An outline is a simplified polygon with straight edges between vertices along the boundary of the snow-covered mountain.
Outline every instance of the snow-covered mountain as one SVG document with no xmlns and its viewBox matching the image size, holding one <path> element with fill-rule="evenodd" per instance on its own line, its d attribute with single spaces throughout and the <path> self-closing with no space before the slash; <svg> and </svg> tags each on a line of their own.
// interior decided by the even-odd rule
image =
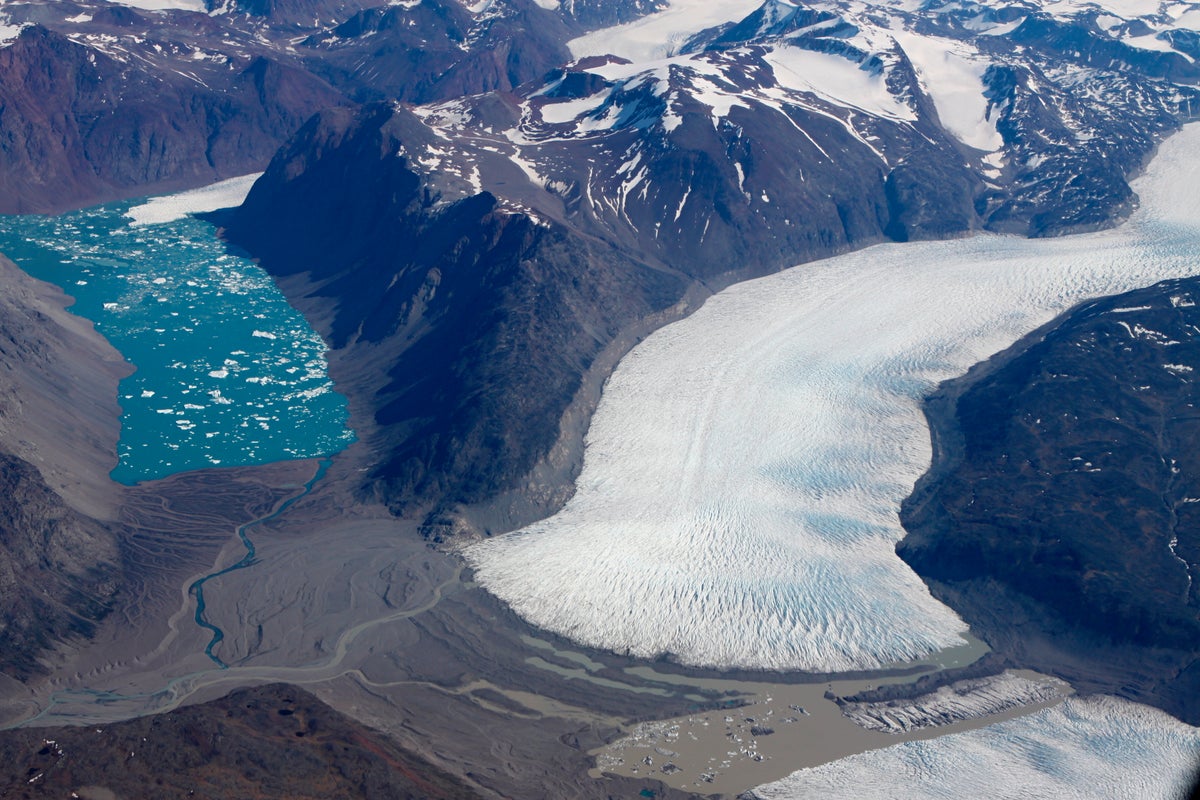
<svg viewBox="0 0 1200 800">
<path fill-rule="evenodd" d="M 673 193 L 625 207 L 626 178 L 613 174 L 646 147 L 666 152 L 693 149 L 683 121 L 709 113 L 714 137 L 746 171 L 750 161 L 736 157 L 735 130 L 766 148 L 779 148 L 811 181 L 854 160 L 854 171 L 884 170 L 889 190 L 891 237 L 938 235 L 979 227 L 1039 234 L 1094 227 L 1128 211 L 1132 200 L 1124 178 L 1141 166 L 1159 138 L 1194 113 L 1200 14 L 1190 3 L 869 3 L 853 0 L 698 3 L 626 2 L 309 0 L 283 4 L 266 0 L 14 1 L 0 5 L 7 64 L 0 66 L 12 120 L 31 141 L 0 146 L 0 169 L 39 185 L 49 178 L 33 155 L 67 136 L 66 154 L 96 175 L 91 191 L 59 192 L 59 207 L 156 183 L 191 184 L 258 165 L 310 113 L 344 99 L 450 103 L 423 114 L 462 149 L 484 130 L 501 137 L 549 183 L 605 196 L 640 229 L 639 204 L 663 221 Z M 235 129 L 231 147 L 175 144 L 179 137 L 135 107 L 148 92 L 179 97 L 164 115 L 175 128 L 203 130 L 207 140 Z M 87 129 L 120 115 L 165 151 L 160 164 L 151 152 L 123 152 Z M 562 140 L 587 141 L 602 168 L 586 176 L 554 165 L 578 160 Z M 517 120 L 507 122 L 479 111 L 487 92 L 515 92 Z M 78 132 L 53 129 L 41 140 L 32 119 L 65 115 Z M 771 179 L 746 172 L 739 189 L 759 202 Z M 30 89 L 53 72 L 57 91 L 46 95 Z M 955 197 L 926 195 L 932 181 Z M 137 159 L 151 164 L 130 175 Z M 112 91 L 93 97 L 100 82 Z M 49 202 L 33 197 L 22 208 Z"/>
<path fill-rule="evenodd" d="M 361 10 L 347 22 L 291 44 L 308 67 L 354 98 L 386 97 L 395 103 L 349 118 L 327 119 L 283 151 L 245 215 L 246 243 L 269 263 L 281 263 L 271 241 L 293 254 L 295 217 L 270 210 L 293 207 L 309 236 L 340 258 L 289 257 L 287 272 L 312 270 L 340 300 L 331 339 L 340 348 L 394 337 L 397 374 L 410 347 L 440 320 L 425 296 L 431 281 L 448 279 L 445 262 L 413 260 L 416 232 L 455 216 L 469 201 L 575 247 L 601 248 L 622 265 L 589 282 L 593 295 L 524 311 L 533 319 L 570 320 L 571 333 L 549 338 L 536 325 L 511 335 L 459 329 L 433 362 L 422 356 L 421 369 L 453 373 L 455 385 L 434 411 L 403 385 L 380 381 L 370 392 L 381 414 L 384 462 L 370 487 L 400 507 L 433 509 L 433 519 L 457 518 L 457 506 L 493 500 L 508 492 L 539 496 L 539 515 L 565 495 L 561 476 L 548 491 L 537 471 L 576 470 L 574 456 L 547 465 L 568 417 L 586 420 L 594 403 L 583 379 L 595 360 L 652 317 L 687 313 L 680 302 L 738 280 L 878 241 L 959 236 L 981 229 L 1037 235 L 1093 229 L 1123 217 L 1136 201 L 1128 185 L 1161 140 L 1194 113 L 1196 67 L 1186 49 L 1195 16 L 1185 8 L 898 3 L 871 5 L 853 0 L 710 4 L 680 0 L 647 16 L 588 33 L 562 9 L 509 0 L 468 7 L 455 0 L 426 0 Z M 514 388 L 503 368 L 480 384 L 483 367 L 451 368 L 460 357 L 492 366 L 511 337 L 560 353 L 552 362 L 563 370 L 554 401 L 538 397 L 537 437 L 511 436 L 528 405 L 490 402 L 490 393 L 539 393 L 538 385 Z M 371 233 L 315 212 L 337 198 L 342 207 L 370 208 L 359 187 L 334 186 L 321 170 L 404 174 L 401 205 L 393 187 L 380 187 L 380 202 L 400 215 Z M 496 241 L 485 236 L 469 248 L 447 248 L 455 264 L 476 264 L 496 256 Z M 605 323 L 583 322 L 598 286 L 604 286 Z M 486 430 L 496 430 L 501 447 L 460 447 Z M 481 527 L 509 527 L 518 521 L 507 512 Z M 573 283 L 568 255 L 558 253 L 564 282 Z M 519 256 L 544 265 L 550 257 L 535 249 Z M 379 287 L 365 296 L 340 288 L 367 285 Z"/>
<path fill-rule="evenodd" d="M 585 29 L 566 11 L 544 9 L 532 0 L 508 0 L 472 5 L 446 0 L 388 5 L 377 0 L 313 0 L 306 2 L 159 0 L 117 4 L 99 0 L 0 3 L 0 98 L 5 136 L 0 146 L 0 212 L 57 210 L 158 190 L 190 187 L 262 169 L 272 154 L 313 113 L 332 106 L 382 98 L 421 102 L 457 97 L 465 93 L 506 89 L 538 77 L 570 56 L 564 42 Z"/>
<path fill-rule="evenodd" d="M 684 37 L 667 11 L 661 28 L 636 23 L 572 42 L 580 58 L 539 84 L 522 87 L 518 121 L 510 124 L 472 109 L 473 99 L 432 108 L 425 117 L 447 139 L 498 133 L 545 186 L 558 187 L 566 202 L 574 202 L 574 192 L 612 204 L 614 213 L 642 229 L 638 206 L 651 208 L 652 225 L 675 223 L 684 213 L 680 201 L 654 174 L 655 149 L 672 163 L 680 151 L 697 150 L 697 121 L 706 117 L 755 215 L 770 215 L 761 196 L 784 190 L 783 181 L 816 180 L 850 166 L 857 175 L 880 170 L 887 180 L 893 237 L 960 231 L 978 227 L 1037 235 L 1102 226 L 1129 209 L 1133 200 L 1124 177 L 1138 170 L 1161 136 L 1192 115 L 1198 70 L 1187 50 L 1189 18 L 1178 10 L 1125 20 L 1088 6 L 1041 11 L 1032 7 L 970 4 L 890 6 L 848 2 L 801 5 L 772 0 L 740 19 Z M 796 169 L 773 176 L 762 160 L 737 155 L 747 149 L 783 152 Z M 926 194 L 932 181 L 953 186 L 966 208 Z M 584 150 L 602 167 L 583 174 L 573 150 Z M 644 47 L 648 29 L 657 41 L 682 42 L 677 46 Z M 686 174 L 670 186 L 687 191 Z M 769 223 L 777 236 L 784 226 Z"/>
</svg>

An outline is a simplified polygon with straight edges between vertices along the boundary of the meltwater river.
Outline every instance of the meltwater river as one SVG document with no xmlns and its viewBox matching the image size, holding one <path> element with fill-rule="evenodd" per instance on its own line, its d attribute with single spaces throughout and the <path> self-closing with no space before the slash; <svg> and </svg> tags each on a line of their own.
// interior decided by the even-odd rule
<svg viewBox="0 0 1200 800">
<path fill-rule="evenodd" d="M 184 212 L 239 202 L 250 181 L 237 179 L 217 187 L 145 203 L 139 200 L 113 203 L 58 216 L 0 217 L 0 251 L 37 278 L 57 285 L 77 300 L 71 311 L 92 321 L 137 370 L 119 385 L 122 413 L 118 463 L 111 477 L 127 484 L 203 467 L 244 465 L 328 455 L 341 450 L 353 440 L 345 398 L 334 391 L 327 374 L 323 340 L 287 302 L 266 273 L 249 260 L 228 253 L 213 225 Z"/>
</svg>

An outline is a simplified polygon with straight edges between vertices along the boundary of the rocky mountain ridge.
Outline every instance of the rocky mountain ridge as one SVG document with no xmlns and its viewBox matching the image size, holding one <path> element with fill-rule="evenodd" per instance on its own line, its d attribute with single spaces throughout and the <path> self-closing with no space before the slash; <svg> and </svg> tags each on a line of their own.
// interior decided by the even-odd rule
<svg viewBox="0 0 1200 800">
<path fill-rule="evenodd" d="M 329 107 L 384 97 L 423 102 L 491 90 L 504 90 L 538 77 L 570 56 L 564 42 L 585 28 L 569 11 L 550 11 L 529 0 L 499 0 L 474 6 L 451 0 L 429 0 L 416 4 L 385 4 L 378 0 L 316 0 L 297 4 L 258 0 L 162 4 L 162 8 L 133 7 L 96 0 L 56 2 L 35 0 L 0 4 L 0 123 L 5 131 L 0 154 L 0 213 L 60 211 L 113 199 L 191 187 L 261 170 L 274 152 L 310 115 Z M 577 8 L 584 18 L 606 19 L 585 2 Z"/>
<path fill-rule="evenodd" d="M 578 438 L 597 399 L 586 376 L 609 347 L 619 356 L 650 323 L 684 315 L 697 299 L 730 283 L 874 242 L 965 235 L 980 228 L 1045 236 L 1112 224 L 1136 203 L 1128 184 L 1160 139 L 1190 117 L 1194 88 L 1189 56 L 1134 46 L 1133 26 L 1098 28 L 1091 10 L 1051 15 L 1034 6 L 870 7 L 852 1 L 806 5 L 771 0 L 736 22 L 692 33 L 677 53 L 631 61 L 641 50 L 613 35 L 616 54 L 580 57 L 516 87 L 419 105 L 395 104 L 321 115 L 280 152 L 241 210 L 222 219 L 230 238 L 298 288 L 290 293 L 349 363 L 366 353 L 390 375 L 348 387 L 381 462 L 363 488 L 402 514 L 422 514 L 433 530 L 504 530 L 550 512 L 562 501 L 578 463 Z M 423 5 L 362 12 L 361 19 L 418 21 L 436 7 Z M 504 291 L 495 286 L 499 261 L 507 265 Z M 545 380 L 530 382 L 530 366 Z"/>
<path fill-rule="evenodd" d="M 841 123 L 858 147 L 871 142 L 889 172 L 894 238 L 982 227 L 1037 235 L 1098 227 L 1127 212 L 1133 200 L 1124 179 L 1139 169 L 1159 138 L 1193 113 L 1197 69 L 1192 62 L 1195 38 L 1185 6 L 1124 17 L 1130 10 L 1083 3 L 1044 10 L 1037 3 L 893 4 L 877 7 L 849 0 L 801 5 L 773 0 L 745 17 L 708 30 L 664 31 L 664 40 L 686 39 L 678 49 L 656 51 L 688 85 L 688 72 L 703 79 L 670 96 L 702 102 L 711 83 L 719 120 L 725 106 L 753 111 L 775 102 L 808 109 L 798 129 Z M 334 105 L 381 100 L 434 104 L 489 92 L 516 92 L 527 99 L 574 57 L 604 54 L 588 30 L 613 24 L 612 51 L 645 50 L 638 37 L 624 41 L 622 23 L 667 15 L 662 4 L 637 0 L 622 3 L 430 0 L 386 4 L 376 0 L 312 0 L 296 5 L 261 0 L 164 3 L 160 10 L 89 0 L 0 4 L 0 69 L 8 137 L 0 145 L 0 182 L 11 187 L 4 212 L 59 210 L 137 193 L 187 187 L 263 168 L 271 153 L 313 113 Z M 602 98 L 593 92 L 551 112 L 550 127 L 580 121 L 599 131 Z M 948 181 L 972 205 L 965 217 L 957 202 L 936 222 L 919 190 L 935 178 Z M 956 152 L 941 159 L 935 177 L 921 158 L 909 165 L 908 150 L 923 140 L 894 122 L 911 122 L 939 148 L 949 132 Z M 649 88 L 635 70 L 609 71 L 609 89 L 624 93 L 616 84 Z M 802 149 L 810 176 L 823 169 Z M 649 103 L 635 115 L 648 124 Z M 745 92 L 755 99 L 732 103 Z"/>
</svg>

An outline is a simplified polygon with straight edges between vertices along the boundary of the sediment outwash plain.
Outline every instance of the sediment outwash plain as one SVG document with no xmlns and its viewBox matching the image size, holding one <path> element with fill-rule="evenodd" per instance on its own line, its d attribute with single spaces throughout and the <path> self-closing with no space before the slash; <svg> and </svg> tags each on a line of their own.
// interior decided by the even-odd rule
<svg viewBox="0 0 1200 800">
<path fill-rule="evenodd" d="M 943 583 L 931 590 L 897 555 L 900 504 L 931 460 L 922 397 L 1082 300 L 1198 272 L 1197 128 L 1168 139 L 1137 188 L 1142 206 L 1123 227 L 1102 232 L 1138 205 L 1127 180 L 1200 106 L 1194 11 L 1155 2 L 1011 9 L 999 5 L 749 2 L 627 0 L 378 3 L 374 0 L 143 0 L 0 3 L 0 96 L 7 137 L 0 144 L 0 209 L 45 211 L 266 170 L 260 179 L 147 203 L 132 222 L 151 226 L 203 207 L 233 247 L 247 249 L 330 347 L 327 364 L 360 439 L 332 457 L 185 472 L 123 488 L 108 478 L 118 431 L 114 384 L 129 368 L 87 325 L 61 311 L 66 298 L 0 265 L 0 460 L 4 618 L 0 654 L 13 669 L 0 688 L 1 747 L 0 794 L 136 795 L 322 792 L 467 797 L 683 797 L 711 791 L 786 796 L 828 783 L 882 793 L 904 773 L 912 796 L 971 796 L 999 783 L 1036 795 L 1077 790 L 1115 797 L 1171 791 L 1196 743 L 1196 729 L 1124 699 L 1093 695 L 1061 701 L 1054 677 L 994 680 L 1023 664 L 1020 647 L 985 648 L 965 628 L 973 619 Z M 895 733 L 859 727 L 842 707 L 906 708 Z M 1131 693 L 1110 671 L 1090 669 L 1082 691 Z M 335 771 L 363 772 L 357 786 L 288 780 Z M 233 191 L 250 190 L 238 209 L 214 212 L 212 198 Z M 1177 569 L 1191 542 L 1177 537 L 1159 555 Z M 1122 756 L 1170 762 L 1153 775 Z M 1036 666 L 1063 677 L 1053 656 Z"/>
</svg>

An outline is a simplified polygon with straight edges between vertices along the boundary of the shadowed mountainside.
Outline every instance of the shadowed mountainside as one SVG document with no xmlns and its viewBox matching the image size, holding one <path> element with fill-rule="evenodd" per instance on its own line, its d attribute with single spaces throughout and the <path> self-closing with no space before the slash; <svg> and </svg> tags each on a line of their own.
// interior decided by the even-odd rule
<svg viewBox="0 0 1200 800">
<path fill-rule="evenodd" d="M 1089 303 L 940 389 L 926 405 L 935 441 L 935 463 L 903 507 L 901 520 L 909 533 L 896 550 L 993 648 L 1025 666 L 1065 677 L 1083 691 L 1103 691 L 1156 705 L 1193 724 L 1200 722 L 1200 464 L 1195 444 L 1200 436 L 1195 369 L 1200 368 L 1200 279 L 1185 279 Z"/>
<path fill-rule="evenodd" d="M 398 511 L 443 495 L 453 502 L 476 502 L 512 485 L 548 453 L 558 436 L 558 422 L 599 352 L 632 319 L 661 311 L 684 294 L 686 278 L 643 263 L 605 243 L 500 207 L 496 197 L 486 193 L 440 204 L 398 150 L 429 133 L 413 115 L 377 105 L 360 113 L 330 112 L 313 121 L 277 157 L 241 208 L 224 220 L 229 239 L 261 256 L 264 267 L 282 277 L 305 271 L 308 290 L 290 299 L 319 323 L 334 349 L 360 352 L 336 355 L 330 369 L 355 406 L 374 418 L 354 427 L 377 454 L 373 476 Z M 383 369 L 356 370 L 364 362 Z"/>
</svg>

